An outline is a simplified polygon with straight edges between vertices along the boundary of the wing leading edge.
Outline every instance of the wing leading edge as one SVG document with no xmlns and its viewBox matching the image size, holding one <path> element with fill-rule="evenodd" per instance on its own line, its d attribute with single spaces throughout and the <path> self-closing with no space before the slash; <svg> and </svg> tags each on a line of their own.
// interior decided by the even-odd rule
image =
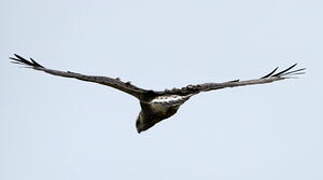
<svg viewBox="0 0 323 180">
<path fill-rule="evenodd" d="M 9 57 L 12 61 L 12 63 L 23 65 L 27 67 L 28 68 L 32 68 L 32 69 L 41 71 L 54 75 L 68 78 L 72 78 L 84 81 L 92 82 L 112 87 L 129 94 L 136 97 L 136 98 L 141 99 L 145 93 L 147 93 L 150 91 L 135 86 L 133 85 L 129 82 L 123 82 L 118 78 L 113 78 L 102 76 L 98 76 L 86 75 L 69 71 L 63 71 L 51 69 L 49 69 L 41 65 L 31 58 L 28 60 L 16 54 L 13 55 L 16 57 Z"/>
</svg>

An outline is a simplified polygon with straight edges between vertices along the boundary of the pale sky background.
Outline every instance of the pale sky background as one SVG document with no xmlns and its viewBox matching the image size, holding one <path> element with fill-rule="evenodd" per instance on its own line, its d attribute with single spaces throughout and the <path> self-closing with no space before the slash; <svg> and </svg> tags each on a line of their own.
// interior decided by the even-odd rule
<svg viewBox="0 0 323 180">
<path fill-rule="evenodd" d="M 323 0 L 275 0 L 269 1 L 249 0 L 191 1 L 170 0 L 156 1 L 140 0 L 136 1 L 124 0 L 113 1 L 55 0 L 1 0 L 0 5 L 0 88 L 0 180 L 96 180 L 119 179 L 162 180 L 166 179 L 276 180 L 323 180 L 323 87 L 322 83 L 323 53 Z M 245 79 L 256 78 L 267 73 L 277 66 L 286 67 L 296 62 L 307 69 L 307 74 L 296 80 L 289 80 L 268 85 L 262 85 L 222 90 L 198 95 L 186 103 L 175 116 L 138 135 L 135 129 L 135 120 L 140 109 L 137 99 L 108 87 L 44 74 L 10 64 L 8 57 L 14 53 L 34 58 L 42 64 L 51 68 L 115 77 L 132 81 L 135 85 L 160 90 L 167 88 L 180 87 L 191 83 L 228 81 L 238 78 Z"/>
</svg>

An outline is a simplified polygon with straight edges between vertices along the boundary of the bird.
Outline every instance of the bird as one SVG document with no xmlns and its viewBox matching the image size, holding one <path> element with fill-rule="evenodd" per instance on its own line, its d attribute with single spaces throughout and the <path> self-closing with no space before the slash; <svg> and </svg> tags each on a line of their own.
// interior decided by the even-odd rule
<svg viewBox="0 0 323 180">
<path fill-rule="evenodd" d="M 134 85 L 130 82 L 124 82 L 119 79 L 121 78 L 114 78 L 103 76 L 99 76 L 87 75 L 70 71 L 64 71 L 51 69 L 47 68 L 40 64 L 32 58 L 28 60 L 15 53 L 13 57 L 9 57 L 12 63 L 22 65 L 25 67 L 44 72 L 52 75 L 77 79 L 83 81 L 92 82 L 111 87 L 124 92 L 138 99 L 140 104 L 141 110 L 136 120 L 136 129 L 138 133 L 140 133 L 149 129 L 158 123 L 173 116 L 185 102 L 186 102 L 193 96 L 203 92 L 235 87 L 260 84 L 265 84 L 288 79 L 296 78 L 300 75 L 305 73 L 306 68 L 295 69 L 297 63 L 281 71 L 277 72 L 278 66 L 269 73 L 259 78 L 248 80 L 235 80 L 218 83 L 212 82 L 192 85 L 192 84 L 180 88 L 166 89 L 162 91 L 153 90 L 141 88 Z"/>
</svg>

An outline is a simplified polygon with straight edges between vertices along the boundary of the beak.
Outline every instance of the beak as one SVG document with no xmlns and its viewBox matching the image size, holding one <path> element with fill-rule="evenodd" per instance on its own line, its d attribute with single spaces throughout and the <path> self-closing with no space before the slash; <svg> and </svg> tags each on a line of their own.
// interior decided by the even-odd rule
<svg viewBox="0 0 323 180">
<path fill-rule="evenodd" d="M 138 134 L 140 134 L 142 131 L 139 129 L 137 129 Z"/>
</svg>

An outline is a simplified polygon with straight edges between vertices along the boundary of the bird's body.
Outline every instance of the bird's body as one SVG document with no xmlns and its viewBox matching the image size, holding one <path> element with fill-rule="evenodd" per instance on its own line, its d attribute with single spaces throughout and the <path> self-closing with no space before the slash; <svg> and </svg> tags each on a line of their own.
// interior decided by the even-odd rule
<svg viewBox="0 0 323 180">
<path fill-rule="evenodd" d="M 292 78 L 296 75 L 303 74 L 305 69 L 306 68 L 292 70 L 296 65 L 296 64 L 280 72 L 276 73 L 278 67 L 268 74 L 258 79 L 243 81 L 237 80 L 220 83 L 208 83 L 193 85 L 189 85 L 182 88 L 175 88 L 171 90 L 157 91 L 140 88 L 133 85 L 129 82 L 123 82 L 118 78 L 113 78 L 102 76 L 95 76 L 85 75 L 68 71 L 60 71 L 46 68 L 32 59 L 28 60 L 20 56 L 15 54 L 15 57 L 10 58 L 13 63 L 21 64 L 33 69 L 46 72 L 50 74 L 69 78 L 73 78 L 84 81 L 92 82 L 112 87 L 136 97 L 140 103 L 141 109 L 136 122 L 136 126 L 138 133 L 145 131 L 161 121 L 174 115 L 180 107 L 183 104 L 193 96 L 202 92 L 216 90 L 231 87 L 235 87 L 249 85 L 270 83 L 276 81 Z"/>
<path fill-rule="evenodd" d="M 176 113 L 181 105 L 185 103 L 192 95 L 164 95 L 162 96 L 158 96 L 147 102 L 142 102 L 140 103 L 141 107 L 141 111 L 138 119 L 136 125 L 138 133 L 140 133 L 140 132 L 148 129 L 159 122 L 170 117 Z"/>
</svg>

